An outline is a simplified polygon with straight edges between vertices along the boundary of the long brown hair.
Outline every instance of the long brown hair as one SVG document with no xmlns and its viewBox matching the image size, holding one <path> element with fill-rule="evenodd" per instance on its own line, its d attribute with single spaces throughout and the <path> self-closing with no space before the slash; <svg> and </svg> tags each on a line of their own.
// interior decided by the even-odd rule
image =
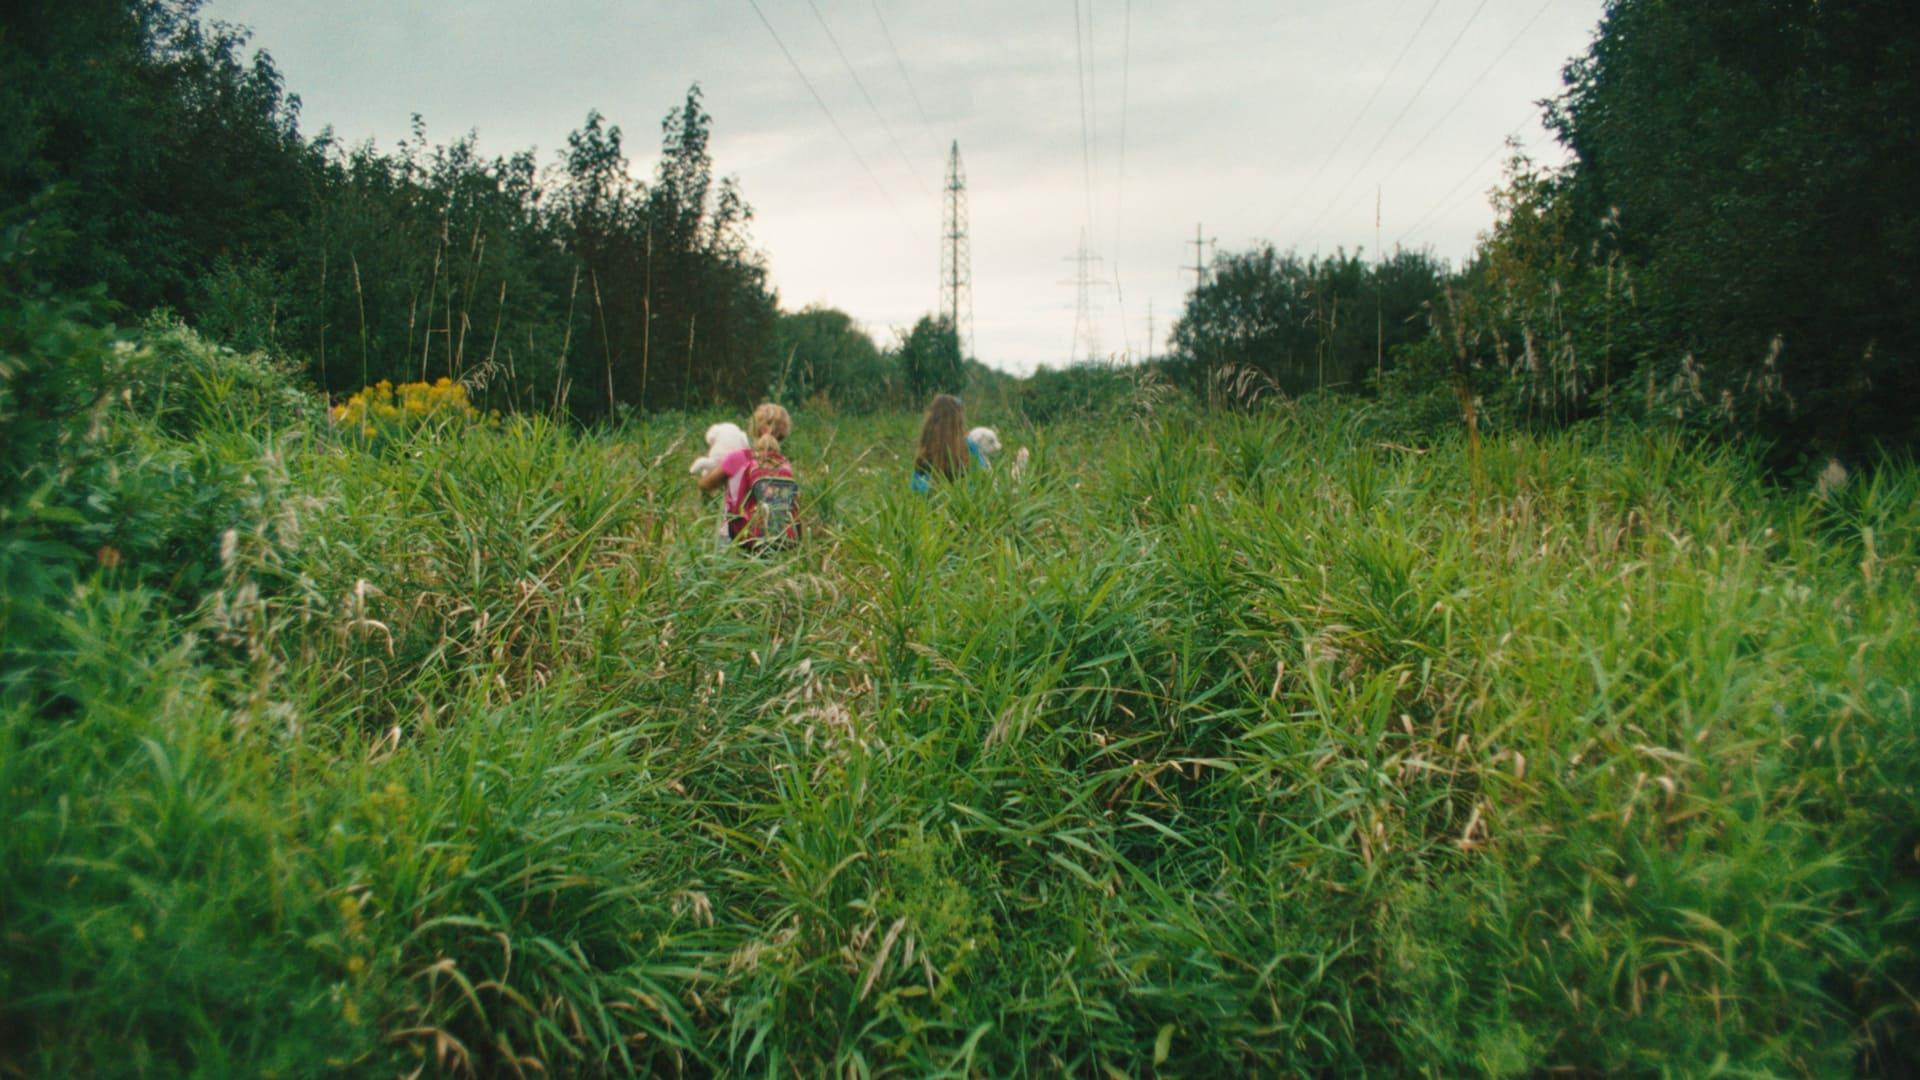
<svg viewBox="0 0 1920 1080">
<path fill-rule="evenodd" d="M 929 405 L 923 418 L 915 464 L 916 471 L 948 478 L 959 475 L 967 466 L 969 456 L 965 440 L 966 424 L 962 402 L 955 396 L 943 393 L 936 396 Z"/>
<path fill-rule="evenodd" d="M 789 434 L 791 423 L 789 415 L 783 407 L 772 403 L 763 403 L 754 410 L 750 423 L 753 453 L 758 457 L 766 456 L 781 457 L 781 441 Z"/>
</svg>

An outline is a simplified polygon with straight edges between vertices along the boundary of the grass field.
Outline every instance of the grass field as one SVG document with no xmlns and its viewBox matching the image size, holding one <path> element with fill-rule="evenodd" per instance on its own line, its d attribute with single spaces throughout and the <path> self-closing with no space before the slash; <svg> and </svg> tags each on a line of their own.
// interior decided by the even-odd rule
<svg viewBox="0 0 1920 1080">
<path fill-rule="evenodd" d="M 1621 428 L 1465 442 L 1385 443 L 1356 406 L 1282 406 L 1249 415 L 1207 415 L 1165 398 L 1110 418 L 1026 430 L 1008 416 L 974 415 L 1035 455 L 1027 475 L 984 474 L 923 499 L 905 492 L 915 417 L 845 420 L 798 412 L 791 441 L 812 533 L 792 556 L 756 561 L 710 550 L 711 521 L 684 472 L 705 418 L 664 418 L 598 435 L 516 418 L 361 439 L 297 411 L 269 423 L 222 383 L 120 403 L 112 475 L 216 493 L 203 517 L 173 515 L 181 569 L 141 577 L 104 548 L 78 589 L 48 600 L 33 703 L 14 696 L 0 720 L 0 1071 L 36 1074 L 586 1073 L 643 1070 L 785 1075 L 1655 1072 L 1818 1075 L 1895 1071 L 1920 1048 L 1920 709 L 1920 470 L 1890 464 L 1829 497 L 1768 486 L 1744 453 Z M 106 508 L 122 523 L 144 521 L 130 496 Z"/>
</svg>

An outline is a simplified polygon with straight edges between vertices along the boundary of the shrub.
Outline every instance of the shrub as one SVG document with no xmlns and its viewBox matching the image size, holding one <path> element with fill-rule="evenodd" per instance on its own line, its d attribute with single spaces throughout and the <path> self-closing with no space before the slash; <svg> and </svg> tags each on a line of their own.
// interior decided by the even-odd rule
<svg viewBox="0 0 1920 1080">
<path fill-rule="evenodd" d="M 247 430 L 256 426 L 279 431 L 318 417 L 321 397 L 306 387 L 301 366 L 263 350 L 242 351 L 218 345 L 170 314 L 160 313 L 145 320 L 132 343 L 138 347 L 128 359 L 127 410 L 155 424 L 170 437 L 187 441 L 205 432 Z"/>
</svg>

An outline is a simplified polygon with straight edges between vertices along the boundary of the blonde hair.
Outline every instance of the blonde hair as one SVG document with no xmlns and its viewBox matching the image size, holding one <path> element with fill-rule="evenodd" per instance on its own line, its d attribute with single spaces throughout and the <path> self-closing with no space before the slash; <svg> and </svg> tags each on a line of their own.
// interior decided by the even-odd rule
<svg viewBox="0 0 1920 1080">
<path fill-rule="evenodd" d="M 769 454 L 781 456 L 781 441 L 790 433 L 791 423 L 787 410 L 777 404 L 763 403 L 755 409 L 750 422 L 750 432 L 753 452 L 757 455 Z"/>
<path fill-rule="evenodd" d="M 942 393 L 933 398 L 923 418 L 915 464 L 916 471 L 951 479 L 961 473 L 968 463 L 964 406 L 958 397 Z"/>
</svg>

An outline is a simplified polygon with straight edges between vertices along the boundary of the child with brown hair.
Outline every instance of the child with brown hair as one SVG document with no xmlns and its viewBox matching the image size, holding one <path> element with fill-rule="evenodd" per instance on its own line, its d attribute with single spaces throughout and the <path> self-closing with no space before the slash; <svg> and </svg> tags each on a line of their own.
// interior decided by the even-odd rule
<svg viewBox="0 0 1920 1080">
<path fill-rule="evenodd" d="M 981 448 L 968 436 L 963 404 L 958 397 L 942 393 L 933 398 L 924 416 L 910 485 L 914 492 L 929 493 L 934 478 L 952 479 L 972 468 L 987 468 L 987 463 Z"/>
<path fill-rule="evenodd" d="M 755 409 L 748 428 L 751 447 L 729 453 L 697 480 L 701 492 L 711 492 L 725 487 L 724 505 L 729 538 L 754 551 L 768 545 L 783 545 L 798 540 L 799 528 L 794 512 L 798 489 L 791 465 L 780 450 L 782 441 L 791 431 L 789 413 L 778 404 L 764 403 Z"/>
</svg>

